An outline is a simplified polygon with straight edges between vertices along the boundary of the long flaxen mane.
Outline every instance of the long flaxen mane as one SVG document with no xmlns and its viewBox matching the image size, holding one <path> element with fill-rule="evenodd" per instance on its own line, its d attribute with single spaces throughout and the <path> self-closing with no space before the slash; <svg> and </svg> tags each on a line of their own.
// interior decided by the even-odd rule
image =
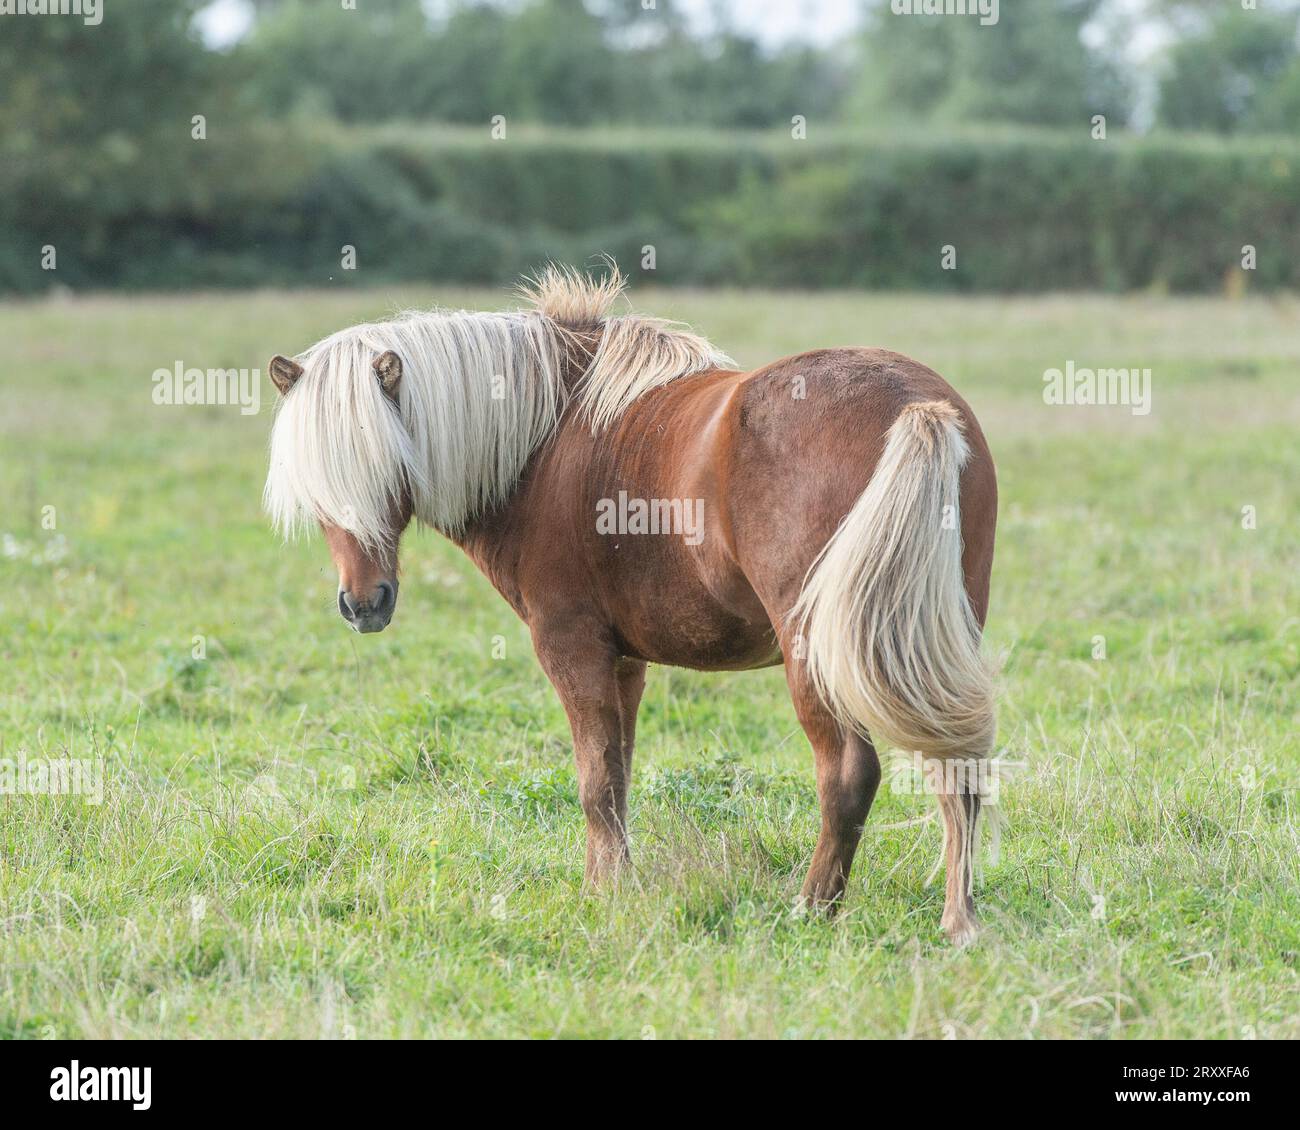
<svg viewBox="0 0 1300 1130">
<path fill-rule="evenodd" d="M 409 491 L 415 518 L 450 533 L 509 496 L 531 455 L 554 433 L 570 404 L 596 433 L 603 431 L 645 392 L 691 373 L 735 365 L 702 337 L 662 319 L 610 312 L 627 285 L 616 269 L 597 281 L 571 269 L 551 265 L 521 285 L 528 309 L 500 313 L 459 311 L 408 312 L 390 320 L 353 326 L 321 340 L 296 358 L 305 371 L 281 401 L 273 427 L 265 504 L 274 522 L 288 536 L 318 520 L 347 530 L 372 549 L 392 542 L 391 516 L 396 498 Z M 373 360 L 390 349 L 402 360 L 402 376 L 395 401 L 382 391 L 372 368 Z M 577 382 L 564 380 L 576 350 L 587 350 L 595 348 Z"/>
</svg>

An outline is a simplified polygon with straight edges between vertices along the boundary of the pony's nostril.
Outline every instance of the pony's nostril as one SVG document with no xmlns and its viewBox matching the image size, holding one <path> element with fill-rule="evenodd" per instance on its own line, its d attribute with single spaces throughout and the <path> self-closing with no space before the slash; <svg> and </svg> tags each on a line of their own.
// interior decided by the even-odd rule
<svg viewBox="0 0 1300 1130">
<path fill-rule="evenodd" d="M 340 590 L 338 596 L 338 605 L 340 613 L 345 620 L 352 621 L 356 618 L 359 606 L 358 602 L 354 599 L 350 593 L 345 590 Z"/>
<path fill-rule="evenodd" d="M 386 581 L 380 581 L 372 604 L 373 612 L 380 613 L 391 608 L 394 599 L 393 586 Z"/>
</svg>

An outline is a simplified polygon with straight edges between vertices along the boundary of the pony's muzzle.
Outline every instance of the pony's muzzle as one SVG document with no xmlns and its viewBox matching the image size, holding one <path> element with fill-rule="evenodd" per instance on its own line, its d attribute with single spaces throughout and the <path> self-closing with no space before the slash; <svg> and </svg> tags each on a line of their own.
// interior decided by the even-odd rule
<svg viewBox="0 0 1300 1130">
<path fill-rule="evenodd" d="M 341 616 L 357 631 L 364 634 L 380 631 L 388 625 L 395 609 L 397 590 L 397 581 L 380 580 L 369 597 L 361 598 L 349 590 L 340 589 L 338 595 L 338 606 Z"/>
</svg>

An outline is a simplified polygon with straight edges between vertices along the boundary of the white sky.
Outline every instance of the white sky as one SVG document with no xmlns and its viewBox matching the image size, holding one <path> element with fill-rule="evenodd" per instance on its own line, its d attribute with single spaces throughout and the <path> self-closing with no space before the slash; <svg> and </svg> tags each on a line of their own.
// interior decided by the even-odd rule
<svg viewBox="0 0 1300 1130">
<path fill-rule="evenodd" d="M 861 8 L 860 0 L 659 0 L 685 13 L 701 28 L 712 27 L 717 9 L 727 12 L 733 25 L 769 46 L 794 40 L 825 45 L 842 38 L 858 27 Z M 199 17 L 205 39 L 214 46 L 225 46 L 238 40 L 247 31 L 253 13 L 247 0 L 215 0 Z M 360 7 L 366 0 L 357 0 Z"/>
<path fill-rule="evenodd" d="M 861 0 L 724 0 L 721 6 L 728 12 L 733 25 L 769 46 L 795 40 L 825 46 L 845 37 L 860 25 Z M 675 6 L 705 27 L 710 26 L 710 10 L 718 6 L 715 0 L 675 0 Z"/>
</svg>

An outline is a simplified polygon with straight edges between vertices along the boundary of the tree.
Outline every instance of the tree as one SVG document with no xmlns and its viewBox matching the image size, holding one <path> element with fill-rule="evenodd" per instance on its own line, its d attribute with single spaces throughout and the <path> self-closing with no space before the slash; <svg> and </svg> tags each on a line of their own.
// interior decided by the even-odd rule
<svg viewBox="0 0 1300 1130">
<path fill-rule="evenodd" d="M 851 102 L 855 118 L 934 118 L 951 121 L 997 121 L 1054 126 L 1076 126 L 1098 113 L 1125 121 L 1128 116 L 1132 94 L 1112 60 L 1083 42 L 1083 29 L 1095 18 L 1104 0 L 1018 0 L 1000 5 L 998 23 L 985 27 L 976 15 L 895 15 L 889 0 L 878 0 L 871 9 L 863 40 L 863 80 Z"/>
<path fill-rule="evenodd" d="M 433 34 L 421 7 L 406 0 L 371 0 L 350 10 L 336 4 L 321 5 L 295 0 L 281 0 L 260 10 L 249 36 L 235 53 L 247 63 L 254 99 L 272 114 L 298 109 L 351 121 L 424 116 L 437 86 L 437 72 L 432 56 Z"/>
<path fill-rule="evenodd" d="M 1169 69 L 1160 85 L 1158 114 L 1161 123 L 1175 129 L 1198 129 L 1225 133 L 1256 128 L 1295 129 L 1298 119 L 1294 115 L 1297 99 L 1296 15 L 1255 10 L 1225 9 L 1199 30 L 1173 45 L 1169 55 Z"/>
</svg>

